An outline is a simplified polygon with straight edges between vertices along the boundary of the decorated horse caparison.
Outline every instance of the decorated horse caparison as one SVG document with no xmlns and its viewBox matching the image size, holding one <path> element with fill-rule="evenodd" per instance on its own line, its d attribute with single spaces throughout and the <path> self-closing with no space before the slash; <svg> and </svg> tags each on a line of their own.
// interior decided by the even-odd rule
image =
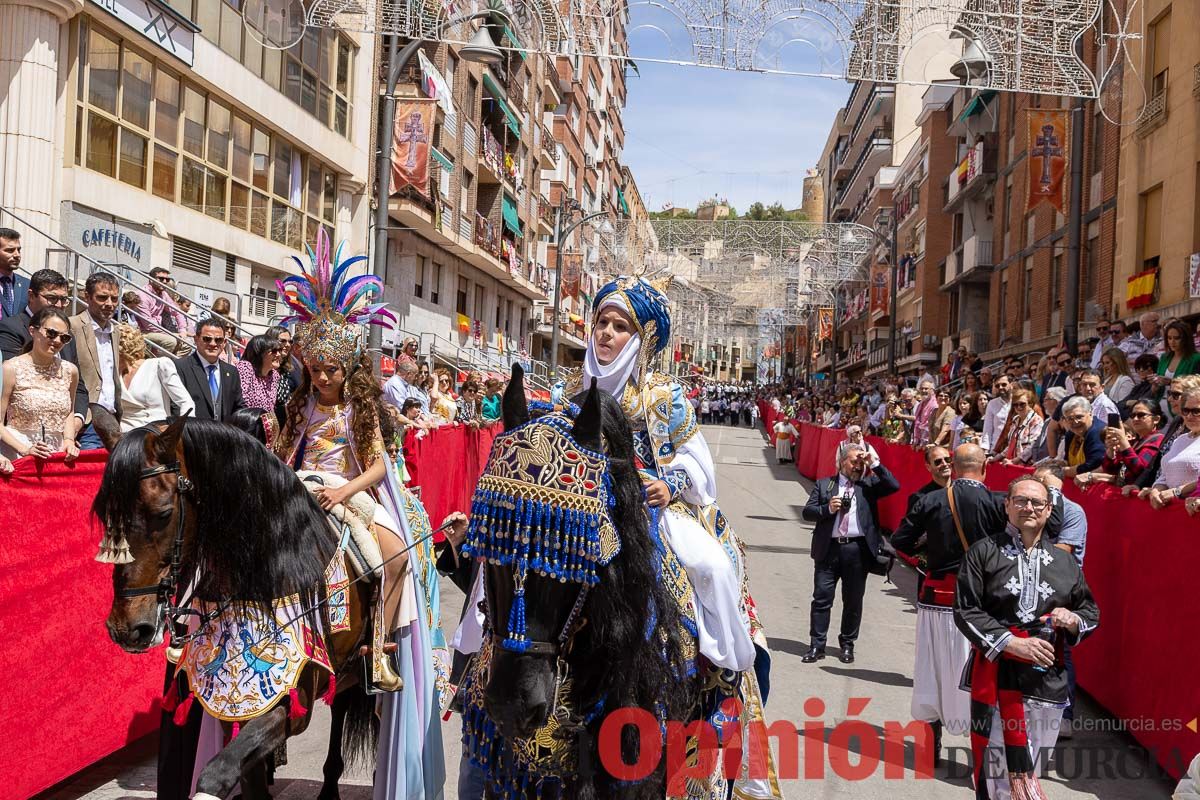
<svg viewBox="0 0 1200 800">
<path fill-rule="evenodd" d="M 521 368 L 517 367 L 503 399 L 504 434 L 498 437 L 475 495 L 464 553 L 483 560 L 486 618 L 482 649 L 465 680 L 464 747 L 473 764 L 486 772 L 489 797 L 616 797 L 661 798 L 667 795 L 668 777 L 663 762 L 645 779 L 630 782 L 610 772 L 599 751 L 598 735 L 607 715 L 621 709 L 641 709 L 662 723 L 703 719 L 720 723 L 722 701 L 736 694 L 737 674 L 715 668 L 697 654 L 693 590 L 658 527 L 655 512 L 648 513 L 630 426 L 615 399 L 594 387 L 566 408 L 526 403 Z M 715 769 L 713 774 L 686 783 L 685 795 L 698 798 L 724 798 L 729 784 Z M 656 753 L 663 742 L 646 742 L 626 727 L 619 747 L 624 764 L 638 763 L 640 747 Z"/>
<path fill-rule="evenodd" d="M 106 622 L 111 639 L 130 653 L 142 653 L 170 638 L 168 657 L 178 661 L 178 672 L 164 699 L 164 709 L 185 720 L 195 701 L 223 723 L 226 745 L 201 771 L 195 796 L 227 797 L 240 780 L 247 800 L 268 797 L 266 768 L 269 756 L 288 738 L 306 730 L 315 701 L 323 699 L 334 706 L 334 723 L 322 797 L 336 797 L 344 750 L 349 758 L 374 756 L 374 699 L 363 691 L 354 668 L 361 648 L 370 644 L 368 618 L 372 589 L 366 582 L 351 583 L 344 547 L 327 517 L 294 472 L 247 434 L 219 422 L 181 419 L 171 424 L 146 427 L 126 434 L 113 449 L 92 511 L 106 528 L 99 560 L 113 563 L 114 600 Z M 177 624 L 198 618 L 193 634 L 175 634 Z"/>
</svg>

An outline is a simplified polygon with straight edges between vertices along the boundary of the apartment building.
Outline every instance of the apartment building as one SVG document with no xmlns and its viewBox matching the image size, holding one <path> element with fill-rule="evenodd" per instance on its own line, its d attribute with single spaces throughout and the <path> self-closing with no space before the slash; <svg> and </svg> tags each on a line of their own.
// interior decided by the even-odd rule
<svg viewBox="0 0 1200 800">
<path fill-rule="evenodd" d="M 138 285 L 153 267 L 171 268 L 182 293 L 204 305 L 224 295 L 248 330 L 262 329 L 282 310 L 274 289 L 274 280 L 295 270 L 292 261 L 323 226 L 334 239 L 348 239 L 353 252 L 365 252 L 368 209 L 365 197 L 370 165 L 373 39 L 333 30 L 310 29 L 299 44 L 285 52 L 263 48 L 244 28 L 234 0 L 114 0 L 100 3 L 77 0 L 35 0 L 0 6 L 0 58 L 7 90 L 1 98 L 0 203 L 26 222 L 4 215 L 0 222 L 23 233 L 26 271 L 52 266 L 82 279 L 91 266 L 69 254 L 68 249 L 92 258 Z"/>
<path fill-rule="evenodd" d="M 1067 252 L 1069 225 L 1067 216 L 1045 203 L 1027 211 L 1029 134 L 1028 110 L 1076 107 L 1075 99 L 1031 94 L 1002 93 L 992 98 L 975 95 L 986 104 L 986 111 L 975 115 L 973 134 L 982 140 L 982 165 L 986 174 L 992 135 L 996 154 L 995 186 L 985 193 L 992 196 L 991 266 L 987 289 L 988 344 L 971 347 L 989 360 L 1012 354 L 1040 353 L 1061 341 L 1067 285 L 1072 275 Z M 1118 179 L 1129 180 L 1121 155 L 1121 128 L 1107 121 L 1097 101 L 1086 101 L 1072 116 L 1084 126 L 1084 147 L 1078 158 L 1083 167 L 1081 247 L 1079 278 L 1079 336 L 1082 341 L 1094 333 L 1093 321 L 1113 310 L 1116 297 L 1113 280 L 1114 257 L 1118 243 Z M 1097 43 L 1097 35 L 1082 36 L 1083 60 L 1095 74 L 1103 75 L 1111 53 Z M 958 329 L 970 329 L 980 315 L 978 294 L 972 304 L 958 306 Z M 975 261 L 980 269 L 986 269 L 986 230 L 986 221 L 977 238 Z M 969 239 L 963 239 L 963 267 L 970 266 Z M 959 111 L 961 117 L 976 107 L 969 104 Z M 1129 207 L 1122 202 L 1120 214 L 1129 214 Z"/>
<path fill-rule="evenodd" d="M 1147 310 L 1158 310 L 1162 319 L 1200 315 L 1200 84 L 1200 43 L 1195 34 L 1200 28 L 1200 5 L 1188 0 L 1144 0 L 1142 11 L 1146 24 L 1143 38 L 1129 54 L 1137 69 L 1125 69 L 1122 118 L 1139 122 L 1119 128 L 1106 127 L 1111 140 L 1119 139 L 1120 179 L 1116 191 L 1119 211 L 1115 213 L 1115 258 L 1110 297 L 1101 278 L 1103 305 L 1128 320 Z"/>
</svg>

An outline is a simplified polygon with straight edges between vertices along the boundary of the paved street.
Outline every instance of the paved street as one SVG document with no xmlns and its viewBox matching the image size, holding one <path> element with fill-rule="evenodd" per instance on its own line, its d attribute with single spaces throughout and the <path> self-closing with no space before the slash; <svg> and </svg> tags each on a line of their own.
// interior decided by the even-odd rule
<svg viewBox="0 0 1200 800">
<path fill-rule="evenodd" d="M 909 715 L 915 621 L 914 584 L 910 572 L 894 570 L 895 586 L 873 577 L 867 591 L 864 623 L 855 665 L 842 665 L 834 656 L 816 665 L 802 665 L 799 656 L 807 649 L 808 609 L 812 583 L 812 565 L 808 548 L 810 527 L 799 520 L 807 489 L 792 467 L 775 465 L 773 452 L 755 430 L 712 426 L 704 428 L 719 471 L 722 508 L 746 543 L 754 591 L 773 651 L 772 692 L 767 710 L 770 720 L 790 720 L 800 729 L 807 722 L 821 722 L 826 736 L 845 716 L 850 698 L 870 699 L 859 717 L 881 732 L 886 721 L 906 722 Z M 966 739 L 947 738 L 951 762 L 930 780 L 884 778 L 882 766 L 867 780 L 848 782 L 832 774 L 826 752 L 825 780 L 785 782 L 785 795 L 792 798 L 917 798 L 931 800 L 970 798 Z M 153 797 L 153 741 L 123 752 L 47 795 L 55 800 L 136 798 Z M 1062 749 L 1062 770 L 1068 774 L 1098 772 L 1088 767 L 1101 758 L 1118 774 L 1138 773 L 1145 757 L 1129 737 L 1117 733 L 1080 732 Z M 1043 786 L 1054 800 L 1091 797 L 1110 800 L 1165 798 L 1170 796 L 1170 783 L 1157 778 L 1075 778 L 1068 784 L 1054 774 Z M 316 795 L 324 753 L 326 724 L 319 718 L 306 736 L 289 744 L 289 765 L 278 775 L 275 796 L 295 800 Z M 447 797 L 453 799 L 458 757 L 457 717 L 445 725 L 449 777 Z M 347 775 L 341 796 L 354 800 L 370 797 L 369 774 Z M 443 609 L 452 613 L 461 606 L 461 593 L 443 581 Z M 1086 724 L 1104 730 L 1109 722 L 1085 701 L 1080 713 Z M 826 712 L 809 718 L 805 713 L 805 700 L 820 697 Z M 820 743 L 810 739 L 802 742 L 802 754 Z M 840 617 L 835 604 L 834 627 Z"/>
</svg>

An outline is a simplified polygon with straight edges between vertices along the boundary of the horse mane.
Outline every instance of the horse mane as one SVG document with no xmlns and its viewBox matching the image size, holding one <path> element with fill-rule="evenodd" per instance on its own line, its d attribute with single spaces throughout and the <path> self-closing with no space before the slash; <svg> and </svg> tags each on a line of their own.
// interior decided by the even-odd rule
<svg viewBox="0 0 1200 800">
<path fill-rule="evenodd" d="M 656 566 L 660 558 L 657 545 L 650 532 L 641 477 L 636 467 L 631 428 L 618 402 L 606 392 L 601 392 L 603 437 L 609 462 L 616 507 L 611 510 L 612 521 L 620 536 L 622 551 L 600 573 L 601 580 L 590 593 L 588 616 L 591 642 L 601 657 L 582 660 L 573 667 L 580 685 L 598 685 L 607 713 L 623 707 L 638 707 L 670 719 L 686 719 L 695 699 L 695 688 L 689 679 L 682 638 L 679 606 L 659 577 Z M 661 787 L 648 780 L 640 785 L 622 786 L 622 793 L 648 790 L 661 798 Z M 624 748 L 632 750 L 633 732 L 627 728 Z"/>
<path fill-rule="evenodd" d="M 323 593 L 324 572 L 336 548 L 324 514 L 293 471 L 250 435 L 227 424 L 204 420 L 188 420 L 182 430 L 184 468 L 194 487 L 188 497 L 196 524 L 190 552 L 184 552 L 184 560 L 197 570 L 196 597 L 212 600 L 234 599 L 268 606 L 272 600 L 298 593 L 307 598 Z M 100 490 L 93 505 L 93 514 L 108 526 L 128 529 L 138 516 L 140 472 L 145 468 L 145 438 L 154 430 L 144 429 L 125 435 L 111 454 Z"/>
</svg>

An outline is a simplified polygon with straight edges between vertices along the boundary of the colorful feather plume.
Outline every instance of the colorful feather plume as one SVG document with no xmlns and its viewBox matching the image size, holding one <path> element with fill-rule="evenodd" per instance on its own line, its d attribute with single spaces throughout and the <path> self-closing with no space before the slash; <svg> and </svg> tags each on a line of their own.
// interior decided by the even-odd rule
<svg viewBox="0 0 1200 800">
<path fill-rule="evenodd" d="M 333 251 L 327 232 L 320 228 L 315 249 L 308 247 L 310 265 L 306 266 L 300 258 L 292 256 L 301 272 L 276 281 L 280 296 L 293 312 L 284 322 L 296 322 L 296 338 L 305 357 L 320 360 L 333 359 L 347 364 L 356 358 L 361 349 L 362 325 L 372 324 L 392 328 L 398 320 L 384 303 L 371 303 L 373 299 L 383 294 L 383 282 L 375 275 L 348 276 L 351 267 L 366 260 L 366 256 L 355 256 L 342 261 L 343 241 Z"/>
</svg>

